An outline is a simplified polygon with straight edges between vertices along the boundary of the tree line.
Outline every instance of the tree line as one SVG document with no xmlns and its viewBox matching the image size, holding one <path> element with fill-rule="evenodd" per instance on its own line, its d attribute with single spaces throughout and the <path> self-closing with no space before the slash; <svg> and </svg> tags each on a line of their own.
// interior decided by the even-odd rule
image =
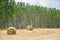
<svg viewBox="0 0 60 40">
<path fill-rule="evenodd" d="M 33 5 L 29 5 L 27 2 L 26 4 L 23 2 L 17 2 L 16 4 L 15 0 L 0 0 L 0 28 L 7 28 L 11 26 L 13 26 L 17 28 L 24 28 L 28 25 L 31 25 L 35 28 L 59 28 L 60 26 L 60 10 L 55 8 L 49 8 L 41 6 Z"/>
</svg>

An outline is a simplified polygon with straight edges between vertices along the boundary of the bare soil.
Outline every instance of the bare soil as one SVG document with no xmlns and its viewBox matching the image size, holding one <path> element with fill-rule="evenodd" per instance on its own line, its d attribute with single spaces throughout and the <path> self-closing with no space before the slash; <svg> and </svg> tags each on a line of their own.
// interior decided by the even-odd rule
<svg viewBox="0 0 60 40">
<path fill-rule="evenodd" d="M 7 30 L 5 31 L 0 31 L 0 40 L 60 40 L 60 29 L 34 29 L 33 31 L 29 31 L 24 29 L 19 29 L 21 30 L 17 30 L 16 35 L 7 35 Z"/>
</svg>

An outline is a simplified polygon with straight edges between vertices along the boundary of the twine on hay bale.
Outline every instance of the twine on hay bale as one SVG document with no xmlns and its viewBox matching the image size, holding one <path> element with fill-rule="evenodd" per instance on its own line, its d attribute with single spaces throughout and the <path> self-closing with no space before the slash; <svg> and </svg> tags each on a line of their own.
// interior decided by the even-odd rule
<svg viewBox="0 0 60 40">
<path fill-rule="evenodd" d="M 7 31 L 8 36 L 9 35 L 13 35 L 16 34 L 16 29 L 13 27 L 9 27 Z"/>
<path fill-rule="evenodd" d="M 28 30 L 33 30 L 33 27 L 30 25 L 29 25 L 25 28 Z"/>
</svg>

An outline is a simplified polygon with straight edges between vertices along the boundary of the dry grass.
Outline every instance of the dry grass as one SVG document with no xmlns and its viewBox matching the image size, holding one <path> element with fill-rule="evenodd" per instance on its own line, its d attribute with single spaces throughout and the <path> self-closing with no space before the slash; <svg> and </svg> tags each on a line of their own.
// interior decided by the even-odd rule
<svg viewBox="0 0 60 40">
<path fill-rule="evenodd" d="M 29 31 L 22 29 L 21 30 L 17 30 L 17 31 L 16 35 L 7 35 L 6 31 L 1 32 L 0 35 L 0 40 L 60 40 L 60 29 L 34 29 L 33 31 Z"/>
<path fill-rule="evenodd" d="M 27 30 L 31 30 L 32 32 L 33 28 L 31 25 L 30 26 L 29 24 L 26 28 Z"/>
<path fill-rule="evenodd" d="M 9 27 L 7 31 L 8 36 L 9 35 L 13 35 L 16 34 L 16 29 L 13 27 Z"/>
</svg>

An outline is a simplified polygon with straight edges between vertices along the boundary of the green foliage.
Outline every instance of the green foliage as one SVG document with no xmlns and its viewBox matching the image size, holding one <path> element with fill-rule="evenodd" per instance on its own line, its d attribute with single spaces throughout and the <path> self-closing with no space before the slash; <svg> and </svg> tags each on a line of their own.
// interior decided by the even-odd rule
<svg viewBox="0 0 60 40">
<path fill-rule="evenodd" d="M 8 28 L 10 26 L 15 26 L 17 28 L 24 28 L 28 25 L 31 25 L 36 28 L 59 28 L 60 26 L 60 10 L 59 10 L 55 8 L 49 8 L 41 6 L 31 5 L 27 4 L 29 3 L 26 4 L 23 2 L 24 3 L 20 2 L 16 3 L 15 0 L 0 0 L 0 28 Z"/>
</svg>

